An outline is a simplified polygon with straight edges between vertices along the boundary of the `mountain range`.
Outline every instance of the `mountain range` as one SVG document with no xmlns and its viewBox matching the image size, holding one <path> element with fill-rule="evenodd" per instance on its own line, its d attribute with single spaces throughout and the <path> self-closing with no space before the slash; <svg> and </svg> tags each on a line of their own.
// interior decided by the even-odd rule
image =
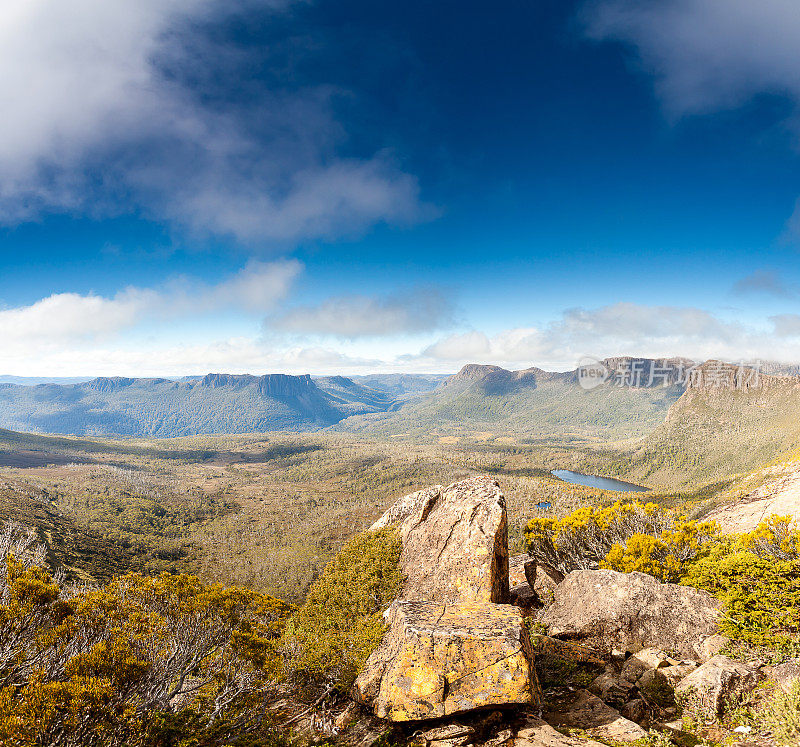
<svg viewBox="0 0 800 747">
<path fill-rule="evenodd" d="M 710 361 L 697 368 L 683 358 L 657 359 L 615 357 L 592 364 L 603 376 L 587 383 L 584 369 L 553 373 L 534 367 L 514 372 L 497 366 L 469 364 L 453 376 L 422 374 L 380 374 L 355 377 L 270 374 L 264 376 L 213 374 L 176 380 L 145 378 L 100 378 L 76 383 L 0 384 L 0 428 L 54 434 L 176 437 L 188 435 L 286 430 L 307 431 L 331 427 L 341 431 L 379 436 L 467 436 L 481 432 L 532 439 L 546 438 L 592 440 L 643 438 L 670 440 L 673 451 L 675 431 L 688 416 L 697 423 L 679 441 L 688 447 L 708 430 L 715 440 L 735 421 L 740 431 L 758 423 L 760 451 L 771 451 L 768 424 L 783 418 L 781 443 L 794 442 L 793 413 L 800 408 L 800 378 L 787 373 L 755 376 L 762 385 L 747 391 L 736 383 L 737 367 Z M 733 377 L 730 382 L 717 381 L 720 365 Z"/>
</svg>

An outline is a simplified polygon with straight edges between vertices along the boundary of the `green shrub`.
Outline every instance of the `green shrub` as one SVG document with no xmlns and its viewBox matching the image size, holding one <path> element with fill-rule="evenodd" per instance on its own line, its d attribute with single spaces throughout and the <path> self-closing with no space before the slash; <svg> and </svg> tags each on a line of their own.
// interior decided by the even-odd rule
<svg viewBox="0 0 800 747">
<path fill-rule="evenodd" d="M 778 689 L 761 705 L 758 715 L 758 724 L 761 729 L 771 732 L 774 738 L 781 744 L 796 745 L 800 736 L 800 680 L 795 680 L 788 692 Z"/>
<path fill-rule="evenodd" d="M 724 613 L 720 626 L 721 632 L 733 640 L 756 646 L 763 646 L 791 651 L 796 649 L 800 640 L 800 560 L 782 561 L 757 555 L 751 551 L 741 549 L 742 542 L 722 542 L 711 551 L 710 555 L 694 564 L 680 582 L 714 593 L 724 604 Z"/>
<path fill-rule="evenodd" d="M 380 642 L 386 630 L 383 612 L 399 594 L 402 582 L 399 561 L 401 542 L 396 530 L 389 528 L 374 532 L 366 532 L 353 537 L 329 564 L 311 589 L 306 601 L 293 618 L 286 632 L 287 648 L 292 656 L 291 667 L 296 671 L 327 681 L 342 690 L 348 689 L 372 652 Z"/>
</svg>

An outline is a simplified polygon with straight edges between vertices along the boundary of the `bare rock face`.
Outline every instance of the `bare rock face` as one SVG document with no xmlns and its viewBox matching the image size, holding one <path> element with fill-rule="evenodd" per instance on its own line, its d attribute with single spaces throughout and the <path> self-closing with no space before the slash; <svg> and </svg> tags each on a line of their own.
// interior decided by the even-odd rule
<svg viewBox="0 0 800 747">
<path fill-rule="evenodd" d="M 753 689 L 759 681 L 758 668 L 731 659 L 722 655 L 718 655 L 699 667 L 678 683 L 675 689 L 676 698 L 683 708 L 684 712 L 703 720 L 711 721 L 723 713 L 726 704 L 736 697 Z"/>
<path fill-rule="evenodd" d="M 688 587 L 661 583 L 652 577 L 641 573 L 621 573 L 609 570 L 579 570 L 571 573 L 553 590 L 553 601 L 544 611 L 541 620 L 551 636 L 578 639 L 600 650 L 620 649 L 634 651 L 657 646 L 684 659 L 702 660 L 702 643 L 717 632 L 719 602 L 708 593 Z"/>
<path fill-rule="evenodd" d="M 449 486 L 441 492 L 430 492 L 416 512 L 405 520 L 401 528 L 403 548 L 400 559 L 401 570 L 407 579 L 401 597 L 407 600 L 426 600 L 447 603 L 476 602 L 506 603 L 509 598 L 507 519 L 504 497 L 496 480 L 488 477 L 472 477 Z"/>
<path fill-rule="evenodd" d="M 591 736 L 604 741 L 621 742 L 634 742 L 647 736 L 647 732 L 636 723 L 622 716 L 618 711 L 604 703 L 601 699 L 584 690 L 580 690 L 565 695 L 553 703 L 546 703 L 543 718 L 550 724 L 558 728 L 570 728 L 583 730 Z"/>
<path fill-rule="evenodd" d="M 442 485 L 437 485 L 406 495 L 399 499 L 370 527 L 370 531 L 376 531 L 392 525 L 402 522 L 417 511 L 430 500 L 435 500 L 441 493 L 442 489 Z"/>
<path fill-rule="evenodd" d="M 371 706 L 377 716 L 394 721 L 431 719 L 490 706 L 514 704 L 538 704 L 540 696 L 537 680 L 530 665 L 530 641 L 519 610 L 511 606 L 482 603 L 445 604 L 433 601 L 398 601 L 388 611 L 390 628 L 379 647 L 369 658 L 355 685 L 355 693 L 361 701 Z"/>
</svg>

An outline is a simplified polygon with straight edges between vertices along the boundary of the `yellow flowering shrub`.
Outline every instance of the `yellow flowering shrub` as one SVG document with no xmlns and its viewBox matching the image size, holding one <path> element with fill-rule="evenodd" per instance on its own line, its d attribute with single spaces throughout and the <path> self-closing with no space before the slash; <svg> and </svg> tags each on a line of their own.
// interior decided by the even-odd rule
<svg viewBox="0 0 800 747">
<path fill-rule="evenodd" d="M 280 635 L 291 606 L 250 589 L 204 585 L 195 576 L 163 574 L 154 578 L 135 574 L 118 578 L 103 587 L 63 599 L 59 586 L 45 570 L 7 556 L 0 591 L 0 744 L 25 747 L 44 744 L 89 747 L 96 745 L 194 745 L 218 743 L 204 740 L 212 733 L 221 740 L 267 728 L 262 698 L 281 671 Z"/>
<path fill-rule="evenodd" d="M 679 516 L 671 529 L 664 530 L 658 537 L 644 534 L 634 534 L 624 543 L 615 543 L 600 563 L 600 567 L 625 572 L 636 571 L 649 574 L 664 582 L 676 583 L 682 578 L 690 564 L 709 552 L 719 534 L 718 528 L 712 523 L 700 523 Z"/>
<path fill-rule="evenodd" d="M 576 569 L 604 567 L 628 571 L 638 570 L 663 578 L 676 578 L 687 562 L 697 557 L 703 546 L 716 536 L 717 530 L 713 524 L 692 522 L 653 503 L 627 502 L 619 501 L 608 507 L 582 507 L 563 519 L 533 519 L 527 525 L 525 534 L 527 550 L 533 557 L 566 573 Z"/>
</svg>

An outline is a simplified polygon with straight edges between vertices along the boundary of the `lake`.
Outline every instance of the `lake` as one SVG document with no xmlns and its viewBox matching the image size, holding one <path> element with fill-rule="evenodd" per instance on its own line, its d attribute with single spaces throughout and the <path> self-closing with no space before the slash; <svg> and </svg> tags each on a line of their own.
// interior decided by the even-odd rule
<svg viewBox="0 0 800 747">
<path fill-rule="evenodd" d="M 552 475 L 566 482 L 580 485 L 590 487 L 621 492 L 648 492 L 647 488 L 623 481 L 605 477 L 593 475 L 588 475 L 568 470 L 559 469 L 551 472 Z"/>
</svg>

